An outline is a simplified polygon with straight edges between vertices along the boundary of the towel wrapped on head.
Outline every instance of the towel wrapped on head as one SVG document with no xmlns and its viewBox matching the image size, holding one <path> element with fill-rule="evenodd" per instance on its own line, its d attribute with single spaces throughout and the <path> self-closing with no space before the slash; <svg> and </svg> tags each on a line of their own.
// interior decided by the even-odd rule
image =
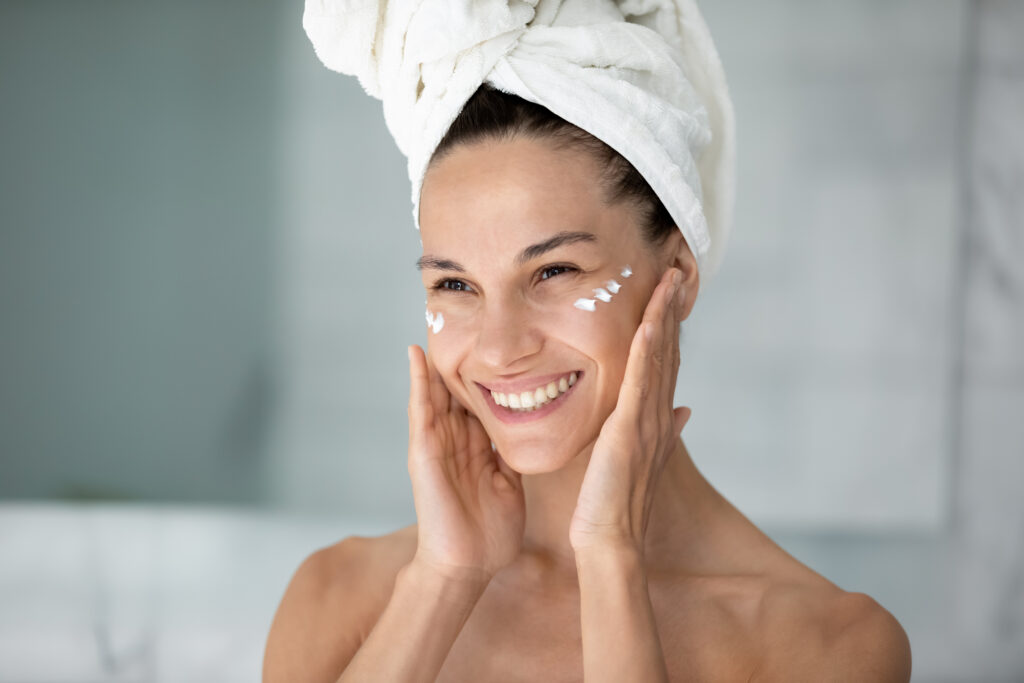
<svg viewBox="0 0 1024 683">
<path fill-rule="evenodd" d="M 303 25 L 319 58 L 329 69 L 356 76 L 367 94 L 382 100 L 386 124 L 408 162 L 415 224 L 418 230 L 420 189 L 431 155 L 464 105 L 483 82 L 543 106 L 614 148 L 642 174 L 677 224 L 695 257 L 704 284 L 719 267 L 730 228 L 735 188 L 735 146 L 734 113 L 720 59 L 695 0 L 306 0 Z"/>
</svg>

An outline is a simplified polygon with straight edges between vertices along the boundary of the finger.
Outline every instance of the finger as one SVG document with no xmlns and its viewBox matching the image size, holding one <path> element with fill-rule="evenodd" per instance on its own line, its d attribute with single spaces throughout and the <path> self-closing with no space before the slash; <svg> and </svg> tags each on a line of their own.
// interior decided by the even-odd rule
<svg viewBox="0 0 1024 683">
<path fill-rule="evenodd" d="M 467 429 L 468 445 L 470 453 L 475 456 L 481 453 L 489 457 L 491 452 L 491 440 L 485 429 L 479 419 L 475 415 L 467 413 Z"/>
<path fill-rule="evenodd" d="M 455 395 L 449 393 L 449 406 L 448 423 L 450 427 L 453 441 L 453 464 L 457 475 L 465 472 L 470 463 L 471 451 L 470 421 L 475 418 L 465 410 Z"/>
<path fill-rule="evenodd" d="M 469 440 L 468 431 L 468 419 L 473 416 L 465 409 L 455 394 L 448 391 L 449 413 L 449 425 L 451 426 L 454 443 L 459 460 L 460 469 L 465 463 L 465 451 Z"/>
<path fill-rule="evenodd" d="M 693 411 L 688 407 L 683 406 L 673 409 L 673 423 L 674 433 L 678 436 L 688 422 Z"/>
<path fill-rule="evenodd" d="M 638 420 L 646 398 L 650 391 L 649 378 L 649 358 L 654 326 L 650 321 L 643 320 L 637 329 L 632 340 L 615 412 L 630 421 Z"/>
<path fill-rule="evenodd" d="M 678 340 L 680 307 L 678 302 L 681 289 L 682 273 L 678 268 L 670 268 L 672 285 L 669 291 L 665 305 L 660 313 L 663 329 L 659 393 L 659 403 L 658 410 L 660 415 L 664 411 L 665 419 L 663 423 L 666 429 L 671 421 L 667 414 L 673 404 L 678 366 Z"/>
<path fill-rule="evenodd" d="M 644 313 L 643 318 L 632 341 L 619 398 L 624 415 L 637 421 L 645 411 L 646 403 L 652 395 L 659 398 L 660 379 L 661 372 L 652 372 L 652 366 L 663 364 L 664 349 L 660 347 L 663 335 L 663 315 L 665 306 L 671 294 L 671 273 L 666 272 L 653 292 Z"/>
<path fill-rule="evenodd" d="M 677 302 L 679 313 L 676 317 L 676 321 L 673 326 L 672 335 L 672 362 L 671 389 L 669 393 L 673 402 L 676 387 L 678 382 L 678 375 L 681 363 L 681 351 L 680 347 L 681 341 L 682 311 L 683 307 L 682 303 Z M 683 293 L 683 286 L 680 286 L 679 294 Z"/>
<path fill-rule="evenodd" d="M 411 442 L 419 438 L 427 427 L 432 424 L 434 415 L 433 406 L 429 390 L 428 370 L 423 350 L 417 344 L 407 347 L 410 375 L 410 390 L 408 411 L 409 419 L 409 437 Z M 414 449 L 410 449 L 410 454 Z"/>
<path fill-rule="evenodd" d="M 465 408 L 459 400 L 457 396 L 449 391 L 448 393 L 449 397 L 449 410 L 453 413 L 469 413 L 468 409 Z"/>
<path fill-rule="evenodd" d="M 434 366 L 429 356 L 425 357 L 428 370 L 429 384 L 429 390 L 436 415 L 444 415 L 450 411 L 450 394 L 442 379 L 440 374 Z"/>
<path fill-rule="evenodd" d="M 682 281 L 682 273 L 680 270 L 680 284 L 676 293 L 674 304 L 675 313 L 674 318 L 674 336 L 675 334 L 674 348 L 676 352 L 676 356 L 678 361 L 679 344 L 681 332 L 681 327 L 684 317 L 686 289 L 686 285 Z"/>
<path fill-rule="evenodd" d="M 511 468 L 496 449 L 494 455 L 498 467 L 498 471 L 513 487 L 517 489 L 521 488 L 521 473 Z"/>
<path fill-rule="evenodd" d="M 472 414 L 467 414 L 468 464 L 474 477 L 486 465 L 496 459 L 495 454 L 491 447 L 491 440 L 481 422 Z"/>
<path fill-rule="evenodd" d="M 663 275 L 658 287 L 653 294 L 646 313 L 654 330 L 650 341 L 647 373 L 650 390 L 647 406 L 643 410 L 656 417 L 659 431 L 666 423 L 666 408 L 665 387 L 667 383 L 666 366 L 671 360 L 668 344 L 671 330 L 666 326 L 676 285 L 673 276 L 677 269 L 668 269 Z"/>
</svg>

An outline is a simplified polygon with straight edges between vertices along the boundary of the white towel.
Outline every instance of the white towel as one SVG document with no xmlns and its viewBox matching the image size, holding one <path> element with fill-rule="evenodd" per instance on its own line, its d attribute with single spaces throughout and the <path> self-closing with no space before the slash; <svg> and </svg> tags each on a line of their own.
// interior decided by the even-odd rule
<svg viewBox="0 0 1024 683">
<path fill-rule="evenodd" d="M 435 148 L 468 99 L 483 82 L 546 107 L 560 117 L 594 135 L 623 155 L 645 178 L 670 213 L 696 257 L 703 284 L 718 270 L 730 229 L 735 188 L 734 113 L 720 59 L 695 0 L 306 0 L 302 24 L 320 59 L 329 69 L 356 76 L 367 93 L 382 100 L 386 124 L 408 162 L 415 226 L 419 229 L 419 194 L 426 167 Z"/>
</svg>

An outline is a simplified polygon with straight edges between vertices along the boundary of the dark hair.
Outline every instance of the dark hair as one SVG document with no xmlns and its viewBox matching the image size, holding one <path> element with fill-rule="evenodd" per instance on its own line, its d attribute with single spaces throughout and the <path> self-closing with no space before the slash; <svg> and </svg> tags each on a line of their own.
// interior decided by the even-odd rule
<svg viewBox="0 0 1024 683">
<path fill-rule="evenodd" d="M 642 235 L 650 245 L 660 246 L 676 228 L 674 220 L 645 179 L 624 157 L 606 143 L 540 105 L 497 89 L 484 82 L 469 99 L 434 151 L 428 167 L 448 155 L 459 145 L 488 140 L 510 140 L 520 135 L 553 143 L 557 149 L 574 148 L 591 154 L 602 170 L 599 182 L 607 205 L 629 202 L 637 209 Z"/>
</svg>

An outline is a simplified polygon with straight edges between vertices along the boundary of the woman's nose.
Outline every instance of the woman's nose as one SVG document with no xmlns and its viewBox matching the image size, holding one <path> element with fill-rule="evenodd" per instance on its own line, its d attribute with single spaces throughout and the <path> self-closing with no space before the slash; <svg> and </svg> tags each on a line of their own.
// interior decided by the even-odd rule
<svg viewBox="0 0 1024 683">
<path fill-rule="evenodd" d="M 515 303 L 504 302 L 485 307 L 477 340 L 477 352 L 483 362 L 494 368 L 500 369 L 512 367 L 518 360 L 535 354 L 541 349 L 543 342 L 542 336 L 532 320 L 529 308 Z"/>
</svg>

